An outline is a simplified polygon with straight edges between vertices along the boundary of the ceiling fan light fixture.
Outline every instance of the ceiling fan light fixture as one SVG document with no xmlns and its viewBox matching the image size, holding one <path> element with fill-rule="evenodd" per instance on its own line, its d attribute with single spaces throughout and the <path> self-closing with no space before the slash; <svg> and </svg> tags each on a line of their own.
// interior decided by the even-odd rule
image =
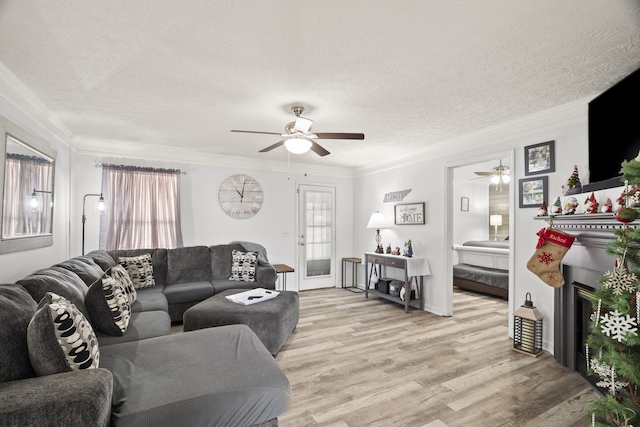
<svg viewBox="0 0 640 427">
<path fill-rule="evenodd" d="M 310 119 L 302 117 L 297 117 L 295 122 L 294 129 L 297 131 L 305 133 L 310 131 L 313 121 Z"/>
<path fill-rule="evenodd" d="M 502 175 L 502 179 L 503 183 L 509 183 L 510 181 L 510 176 L 505 174 L 506 175 Z"/>
<path fill-rule="evenodd" d="M 498 184 L 500 181 L 500 176 L 496 175 L 493 175 L 491 178 L 491 182 L 494 184 Z"/>
<path fill-rule="evenodd" d="M 303 138 L 292 138 L 287 140 L 284 144 L 286 148 L 290 153 L 297 154 L 303 154 L 309 151 L 312 145 L 311 141 Z"/>
</svg>

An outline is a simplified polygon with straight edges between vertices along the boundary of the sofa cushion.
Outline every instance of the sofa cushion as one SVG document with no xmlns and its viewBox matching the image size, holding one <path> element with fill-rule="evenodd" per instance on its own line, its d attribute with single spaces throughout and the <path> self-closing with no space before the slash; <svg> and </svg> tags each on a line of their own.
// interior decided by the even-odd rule
<svg viewBox="0 0 640 427">
<path fill-rule="evenodd" d="M 55 265 L 61 267 L 73 272 L 88 286 L 100 278 L 104 273 L 103 269 L 90 258 L 85 256 L 81 257 L 76 257 Z"/>
<path fill-rule="evenodd" d="M 169 304 L 177 304 L 203 300 L 214 295 L 214 290 L 211 282 L 205 281 L 199 282 L 192 282 L 166 286 L 164 292 L 165 295 Z"/>
<path fill-rule="evenodd" d="M 97 336 L 101 351 L 107 346 L 127 342 L 133 342 L 171 334 L 171 320 L 168 313 L 163 311 L 150 311 L 146 312 L 132 313 L 130 319 L 127 331 L 123 336 L 115 336 L 106 334 L 98 330 L 95 331 Z"/>
<path fill-rule="evenodd" d="M 3 284 L 0 289 L 0 382 L 11 381 L 33 377 L 36 375 L 29 360 L 27 342 L 26 338 L 28 325 L 36 310 L 37 304 L 26 290 L 21 286 L 17 285 Z"/>
<path fill-rule="evenodd" d="M 277 417 L 286 411 L 291 401 L 291 391 L 289 382 L 277 363 L 257 337 L 246 325 L 232 325 L 205 329 L 105 347 L 102 355 L 101 366 L 110 370 L 114 377 L 114 390 L 112 404 L 112 421 L 114 426 L 141 425 L 144 418 L 144 425 L 167 425 L 252 426 Z M 139 392 L 140 384 L 144 384 L 144 393 Z M 188 384 L 188 388 L 178 386 Z"/>
<path fill-rule="evenodd" d="M 84 304 L 84 300 L 88 287 L 77 275 L 71 271 L 61 267 L 55 266 L 40 270 L 16 282 L 24 287 L 30 294 L 35 301 L 41 301 L 47 292 L 52 292 L 65 298 L 75 305 L 82 313 L 85 317 L 89 317 Z"/>
<path fill-rule="evenodd" d="M 153 267 L 150 253 L 146 253 L 142 255 L 131 257 L 119 257 L 118 262 L 126 269 L 129 276 L 132 281 L 135 288 L 143 288 L 155 286 L 155 281 L 153 275 Z"/>
<path fill-rule="evenodd" d="M 108 276 L 95 282 L 90 286 L 85 299 L 85 303 L 92 325 L 99 330 L 110 335 L 121 336 L 126 333 L 129 322 L 131 311 L 126 293 L 123 288 L 116 280 Z"/>
<path fill-rule="evenodd" d="M 167 271 L 167 254 L 168 250 L 163 248 L 157 248 L 155 249 L 132 249 L 108 251 L 108 252 L 116 262 L 121 257 L 133 257 L 145 254 L 147 253 L 151 255 L 153 269 L 154 271 L 154 280 L 157 285 L 166 285 Z"/>
<path fill-rule="evenodd" d="M 95 250 L 90 252 L 84 255 L 94 260 L 93 261 L 97 264 L 102 268 L 105 272 L 117 264 L 113 257 L 107 252 L 103 250 Z"/>
<path fill-rule="evenodd" d="M 167 250 L 167 285 L 177 284 L 187 282 L 192 282 L 207 281 L 211 280 L 211 252 L 208 246 L 194 246 L 190 247 L 186 247 Z"/>
<path fill-rule="evenodd" d="M 131 304 L 131 309 L 132 313 L 139 312 L 160 310 L 159 311 L 168 312 L 168 304 L 166 296 L 161 292 L 153 292 L 158 286 L 155 287 L 142 289 L 137 292 L 137 300 Z"/>
<path fill-rule="evenodd" d="M 136 300 L 137 296 L 137 292 L 135 287 L 126 269 L 121 265 L 112 266 L 108 271 L 109 276 L 116 280 L 122 287 L 127 297 L 127 299 L 130 305 Z"/>
<path fill-rule="evenodd" d="M 211 261 L 212 279 L 224 279 L 228 280 L 231 273 L 232 257 L 232 251 L 234 250 L 245 251 L 241 245 L 237 244 L 229 244 L 225 245 L 215 245 L 210 247 L 211 253 Z"/>
<path fill-rule="evenodd" d="M 255 282 L 255 271 L 257 263 L 257 252 L 244 252 L 236 250 L 232 250 L 232 261 L 231 274 L 228 280 L 251 282 Z"/>
<path fill-rule="evenodd" d="M 29 357 L 35 372 L 41 376 L 76 370 L 98 368 L 100 355 L 97 339 L 91 325 L 78 309 L 68 300 L 54 293 L 48 292 L 38 305 L 37 310 L 28 327 L 27 334 L 27 341 Z"/>
</svg>

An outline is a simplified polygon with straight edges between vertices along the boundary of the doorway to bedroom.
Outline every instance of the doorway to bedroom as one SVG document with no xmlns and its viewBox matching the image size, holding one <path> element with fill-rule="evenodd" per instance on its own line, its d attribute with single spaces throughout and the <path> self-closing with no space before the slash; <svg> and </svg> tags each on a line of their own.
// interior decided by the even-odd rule
<svg viewBox="0 0 640 427">
<path fill-rule="evenodd" d="M 489 154 L 448 165 L 448 184 L 450 189 L 448 237 L 449 262 L 448 269 L 451 273 L 448 281 L 452 297 L 454 289 L 492 298 L 501 298 L 508 302 L 513 289 L 509 273 L 512 267 L 511 248 L 513 244 L 510 233 L 513 227 L 514 184 L 509 180 L 513 174 L 513 150 Z"/>
</svg>

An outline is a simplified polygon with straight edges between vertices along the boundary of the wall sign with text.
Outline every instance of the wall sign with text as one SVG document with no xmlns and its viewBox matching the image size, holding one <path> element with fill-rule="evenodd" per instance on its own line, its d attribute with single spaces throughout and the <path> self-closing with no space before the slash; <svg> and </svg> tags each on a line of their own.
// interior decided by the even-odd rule
<svg viewBox="0 0 640 427">
<path fill-rule="evenodd" d="M 395 212 L 394 216 L 396 225 L 402 225 L 425 224 L 425 205 L 424 201 L 419 203 L 401 204 L 394 205 Z"/>
</svg>

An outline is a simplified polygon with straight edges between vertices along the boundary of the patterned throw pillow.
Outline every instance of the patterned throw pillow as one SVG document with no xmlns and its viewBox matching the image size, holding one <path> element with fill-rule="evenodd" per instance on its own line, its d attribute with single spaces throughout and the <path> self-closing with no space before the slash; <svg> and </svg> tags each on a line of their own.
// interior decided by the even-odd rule
<svg viewBox="0 0 640 427">
<path fill-rule="evenodd" d="M 123 288 L 128 300 L 130 306 L 137 298 L 137 292 L 129 275 L 126 269 L 121 265 L 116 265 L 109 270 L 109 275 L 119 283 Z"/>
<path fill-rule="evenodd" d="M 228 280 L 251 282 L 255 282 L 255 272 L 258 252 L 244 252 L 233 250 L 232 253 L 232 264 L 231 275 Z"/>
<path fill-rule="evenodd" d="M 89 287 L 85 300 L 85 304 L 91 320 L 96 328 L 107 334 L 115 336 L 121 336 L 126 333 L 131 314 L 131 311 L 127 296 L 123 288 L 116 280 L 109 276 L 105 277 L 95 282 Z"/>
<path fill-rule="evenodd" d="M 123 266 L 126 269 L 133 284 L 136 289 L 151 287 L 155 285 L 151 255 L 147 253 L 142 255 L 134 257 L 120 257 L 118 260 L 119 264 Z"/>
<path fill-rule="evenodd" d="M 76 370 L 97 368 L 99 364 L 99 350 L 97 338 L 91 325 L 80 311 L 68 300 L 54 293 L 47 292 L 40 302 L 27 330 L 27 344 L 30 361 L 37 375 L 41 376 Z"/>
</svg>

